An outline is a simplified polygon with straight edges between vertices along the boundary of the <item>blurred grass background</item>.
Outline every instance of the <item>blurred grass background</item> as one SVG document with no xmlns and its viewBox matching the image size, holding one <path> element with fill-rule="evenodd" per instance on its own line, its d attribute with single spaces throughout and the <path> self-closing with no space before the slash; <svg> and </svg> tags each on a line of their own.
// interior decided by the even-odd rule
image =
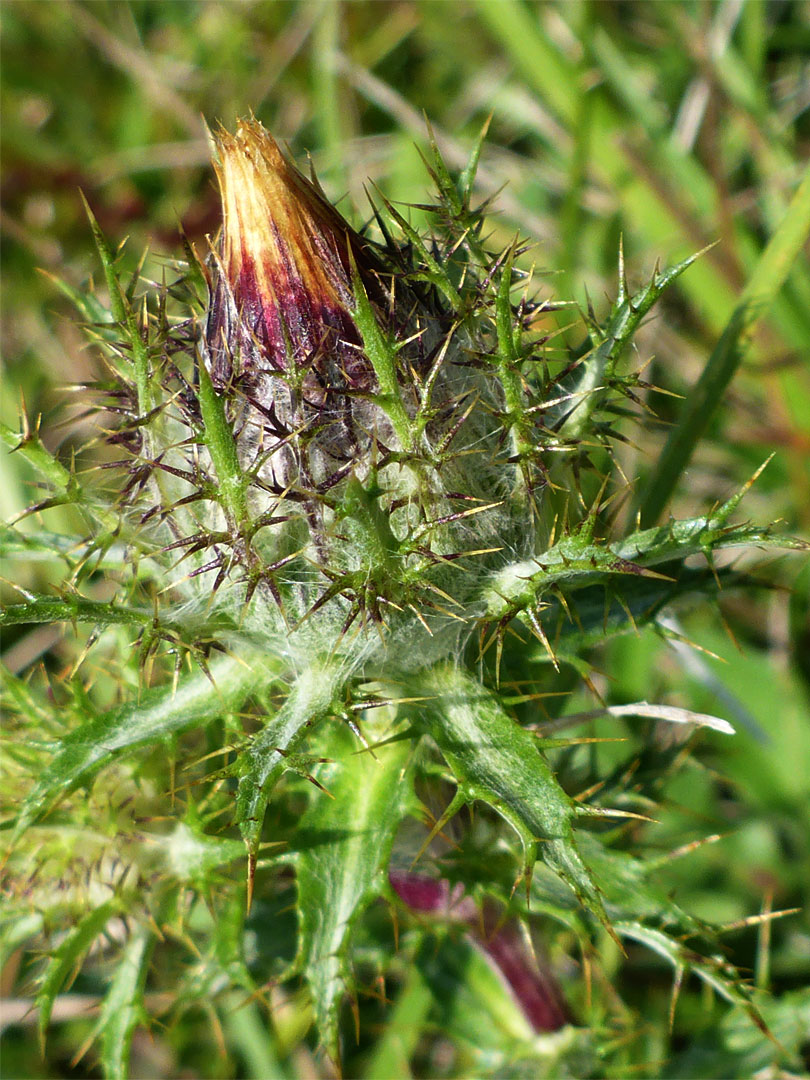
<svg viewBox="0 0 810 1080">
<path fill-rule="evenodd" d="M 2 8 L 2 291 L 5 370 L 2 420 L 16 426 L 21 392 L 30 416 L 42 413 L 45 442 L 69 455 L 88 435 L 81 419 L 65 425 L 64 386 L 90 377 L 94 368 L 51 274 L 81 288 L 98 269 L 79 189 L 114 243 L 125 238 L 132 266 L 148 245 L 146 272 L 160 279 L 167 257 L 180 256 L 179 227 L 202 251 L 219 222 L 205 123 L 227 125 L 250 110 L 304 163 L 308 153 L 326 190 L 360 224 L 368 213 L 367 191 L 376 185 L 391 199 L 418 204 L 429 189 L 422 159 L 428 118 L 450 166 L 463 166 L 475 135 L 492 115 L 476 188 L 479 199 L 494 198 L 492 249 L 519 233 L 537 242 L 530 254 L 542 295 L 592 303 L 598 314 L 616 293 L 620 237 L 631 287 L 638 287 L 656 267 L 716 244 L 670 291 L 637 341 L 649 382 L 687 396 L 810 158 L 810 4 L 799 0 L 529 3 L 522 0 L 261 2 L 19 0 Z M 773 586 L 763 600 L 739 593 L 724 602 L 725 635 L 713 610 L 685 614 L 679 629 L 713 655 L 674 651 L 652 633 L 613 644 L 603 662 L 614 700 L 665 700 L 730 717 L 742 733 L 717 747 L 716 775 L 687 771 L 672 792 L 660 833 L 661 849 L 715 831 L 730 836 L 668 871 L 683 907 L 731 923 L 770 905 L 804 910 L 774 926 L 769 943 L 752 927 L 729 938 L 730 956 L 764 985 L 786 995 L 810 982 L 810 915 L 806 906 L 810 860 L 809 569 L 793 560 L 758 572 Z M 745 501 L 747 516 L 810 534 L 810 265 L 805 253 L 755 332 L 752 347 L 674 499 L 677 516 L 700 513 L 744 482 L 773 449 L 777 456 Z M 669 976 L 646 956 L 642 983 L 620 983 L 629 1008 L 652 1018 L 648 1047 L 628 1051 L 626 1066 L 656 1060 L 668 1009 Z M 30 476 L 13 457 L 3 462 L 0 504 L 6 518 L 31 501 Z M 663 425 L 649 425 L 622 454 L 627 476 L 643 476 L 663 443 Z M 692 1075 L 701 1075 L 700 1039 L 711 1039 L 715 1014 L 686 1006 L 675 1033 L 695 1049 Z M 677 416 L 680 398 L 656 395 L 652 403 L 664 422 Z M 784 586 L 801 570 L 792 600 Z"/>
</svg>

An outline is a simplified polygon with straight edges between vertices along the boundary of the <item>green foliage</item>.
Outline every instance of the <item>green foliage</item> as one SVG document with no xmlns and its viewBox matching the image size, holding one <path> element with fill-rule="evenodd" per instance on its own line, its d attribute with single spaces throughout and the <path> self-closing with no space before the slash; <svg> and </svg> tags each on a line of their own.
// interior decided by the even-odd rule
<svg viewBox="0 0 810 1080">
<path fill-rule="evenodd" d="M 421 682 L 415 687 L 427 692 L 432 702 L 426 707 L 428 727 L 460 790 L 440 822 L 463 806 L 477 801 L 487 803 L 517 831 L 523 850 L 522 874 L 530 877 L 540 849 L 542 858 L 573 889 L 580 901 L 599 918 L 607 922 L 596 885 L 580 856 L 573 835 L 575 805 L 560 787 L 530 734 L 514 723 L 495 696 L 477 682 L 450 667 L 438 668 L 425 684 Z"/>
<path fill-rule="evenodd" d="M 668 440 L 642 499 L 642 518 L 649 523 L 653 522 L 666 504 L 697 442 L 708 426 L 717 405 L 743 358 L 752 328 L 774 301 L 799 253 L 805 244 L 810 223 L 810 168 L 805 174 L 778 229 L 763 252 L 723 333 Z"/>
<path fill-rule="evenodd" d="M 361 753 L 348 732 L 338 730 L 325 748 L 336 756 L 334 762 L 319 766 L 316 779 L 325 786 L 324 794 L 315 800 L 301 819 L 295 856 L 300 931 L 297 962 L 308 983 L 312 997 L 315 1020 L 328 1051 L 336 1060 L 339 1056 L 338 1029 L 339 1012 L 347 988 L 353 984 L 350 951 L 355 924 L 367 908 L 384 891 L 388 861 L 399 826 L 413 808 L 409 759 L 411 751 L 407 741 L 398 741 Z M 385 737 L 384 728 L 373 734 Z"/>
<path fill-rule="evenodd" d="M 12 1024 L 6 1054 L 17 1073 L 134 1074 L 435 1076 L 749 1075 L 767 1069 L 800 1070 L 806 1049 L 807 924 L 770 909 L 805 903 L 808 821 L 804 575 L 787 612 L 782 564 L 766 564 L 762 552 L 805 551 L 806 508 L 788 494 L 805 473 L 807 387 L 795 366 L 757 373 L 755 325 L 786 351 L 808 344 L 807 180 L 800 181 L 787 105 L 769 101 L 765 70 L 790 80 L 795 12 L 776 17 L 752 0 L 729 29 L 718 6 L 706 71 L 690 67 L 701 16 L 689 6 L 543 5 L 488 0 L 470 5 L 136 5 L 109 10 L 74 4 L 89 73 L 116 104 L 115 124 L 103 124 L 112 169 L 180 130 L 196 163 L 208 158 L 196 111 L 215 117 L 252 104 L 298 147 L 313 143 L 322 180 L 333 194 L 366 181 L 365 134 L 385 135 L 391 155 L 365 235 L 374 245 L 375 269 L 353 261 L 351 318 L 375 387 L 354 392 L 368 439 L 320 486 L 301 474 L 281 489 L 267 478 L 280 416 L 258 412 L 251 386 L 212 378 L 197 345 L 212 266 L 199 258 L 210 221 L 186 242 L 184 261 L 137 260 L 106 200 L 132 185 L 165 229 L 181 192 L 203 207 L 208 189 L 146 161 L 104 191 L 86 182 L 90 225 L 69 238 L 42 289 L 72 301 L 92 348 L 88 362 L 65 327 L 32 334 L 18 376 L 33 407 L 2 428 L 12 479 L 0 548 L 14 587 L 0 617 L 14 670 L 4 670 L 4 913 L 0 936 L 7 987 L 35 1006 L 47 1063 L 36 1063 Z M 714 160 L 670 134 L 671 115 L 693 76 L 736 107 L 718 151 L 738 193 L 751 183 L 759 204 L 734 218 Z M 88 410 L 58 450 L 35 374 L 49 333 L 61 334 Z M 207 88 L 192 110 L 152 63 L 162 33 L 186 71 L 205 71 Z M 34 145 L 47 170 L 66 152 L 94 156 L 60 113 Z M 34 78 L 14 62 L 8 91 L 30 104 L 68 62 L 62 44 Z M 262 99 L 268 71 L 284 69 L 291 100 L 319 102 L 314 125 Z M 47 36 L 35 4 L 9 10 L 9 39 L 36 54 Z M 740 439 L 732 416 L 781 397 L 778 432 Z M 451 109 L 483 78 L 495 81 L 492 119 Z M 554 235 L 542 258 L 566 276 L 539 280 L 523 232 Z M 328 424 L 281 433 L 300 460 L 330 434 Z M 30 162 L 23 110 L 6 128 L 7 159 Z M 436 192 L 431 203 L 416 186 L 409 124 Z M 257 37 L 273 45 L 252 78 L 239 63 Z M 103 286 L 87 277 L 88 236 L 95 240 Z M 488 217 L 496 187 L 514 170 L 518 180 Z M 406 98 L 437 118 L 426 137 Z M 144 1027 L 165 1059 L 145 1065 Z M 355 111 L 338 107 L 352 86 L 367 102 Z M 652 36 L 662 46 L 659 68 L 640 47 Z M 453 66 L 434 72 L 429 58 L 443 46 Z M 717 410 L 733 374 L 736 409 Z M 717 629 L 724 621 L 742 643 L 739 656 Z M 635 270 L 665 251 L 673 266 Z M 583 281 L 600 301 L 576 308 Z M 27 280 L 23 250 L 11 249 L 16 273 Z M 674 427 L 664 450 L 656 410 Z M 557 1018 L 542 1027 L 538 997 Z M 80 1000 L 92 1013 L 64 1020 Z"/>
</svg>

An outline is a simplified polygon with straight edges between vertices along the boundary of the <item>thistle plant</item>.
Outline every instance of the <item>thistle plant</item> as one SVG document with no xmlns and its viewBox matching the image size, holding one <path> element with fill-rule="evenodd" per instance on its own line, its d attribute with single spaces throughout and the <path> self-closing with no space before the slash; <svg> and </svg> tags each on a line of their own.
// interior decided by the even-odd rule
<svg viewBox="0 0 810 1080">
<path fill-rule="evenodd" d="M 224 222 L 209 252 L 187 251 L 161 283 L 123 277 L 120 260 L 90 215 L 106 287 L 73 295 L 99 359 L 98 444 L 79 465 L 50 456 L 30 421 L 7 440 L 41 472 L 47 490 L 5 537 L 6 552 L 62 567 L 49 595 L 23 593 L 4 613 L 5 625 L 63 622 L 81 641 L 72 669 L 4 677 L 8 706 L 5 948 L 25 950 L 20 979 L 34 996 L 43 1040 L 58 997 L 78 970 L 99 1001 L 76 1050 L 94 1049 L 106 1077 L 126 1076 L 135 1030 L 196 1014 L 227 1050 L 214 1066 L 204 1050 L 183 1052 L 206 1075 L 228 1075 L 240 1030 L 259 1042 L 267 1075 L 293 1075 L 295 1047 L 319 1055 L 317 1069 L 369 1076 L 482 1074 L 594 1075 L 618 1021 L 587 1014 L 586 975 L 603 953 L 641 943 L 671 964 L 675 991 L 690 971 L 734 1006 L 769 1046 L 755 992 L 718 951 L 718 931 L 681 909 L 658 879 L 663 866 L 686 850 L 653 854 L 647 847 L 663 785 L 707 741 L 728 738 L 731 725 L 665 701 L 608 705 L 597 650 L 606 640 L 651 626 L 667 636 L 677 605 L 743 583 L 743 571 L 712 556 L 727 547 L 803 547 L 769 527 L 737 522 L 743 489 L 692 520 L 657 520 L 665 473 L 647 500 L 619 470 L 616 449 L 644 419 L 650 388 L 629 346 L 660 296 L 694 259 L 661 271 L 632 293 L 620 257 L 616 298 L 604 319 L 548 299 L 523 238 L 494 251 L 472 189 L 481 141 L 460 175 L 451 175 L 434 145 L 429 236 L 380 195 L 365 228 L 354 229 L 253 118 L 213 137 Z M 598 716 L 645 737 L 599 772 L 590 725 Z M 55 507 L 68 508 L 75 533 L 54 533 L 41 524 Z M 558 325 L 581 320 L 581 348 L 566 347 Z M 592 696 L 588 714 L 571 712 L 584 693 Z"/>
</svg>

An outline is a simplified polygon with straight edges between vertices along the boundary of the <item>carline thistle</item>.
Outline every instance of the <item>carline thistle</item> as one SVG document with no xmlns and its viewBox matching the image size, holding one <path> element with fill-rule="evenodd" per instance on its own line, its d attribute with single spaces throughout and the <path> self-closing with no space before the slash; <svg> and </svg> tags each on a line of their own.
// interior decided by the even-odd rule
<svg viewBox="0 0 810 1080">
<path fill-rule="evenodd" d="M 566 1003 L 544 988 L 516 923 L 539 914 L 559 949 L 591 950 L 595 925 L 670 957 L 678 975 L 691 968 L 761 1024 L 743 980 L 718 956 L 720 938 L 659 891 L 660 845 L 628 852 L 626 830 L 589 828 L 603 820 L 632 818 L 636 838 L 677 760 L 652 737 L 611 752 L 607 768 L 558 733 L 597 714 L 570 714 L 578 677 L 599 696 L 594 651 L 614 636 L 666 629 L 660 616 L 687 596 L 705 600 L 741 580 L 734 566 L 695 567 L 689 560 L 730 546 L 808 547 L 759 525 L 730 525 L 745 488 L 703 516 L 643 529 L 616 512 L 630 486 L 611 453 L 645 384 L 621 362 L 634 334 L 661 294 L 693 261 L 664 270 L 631 296 L 621 272 L 617 298 L 602 324 L 589 311 L 580 346 L 548 348 L 519 270 L 517 242 L 495 253 L 471 198 L 480 142 L 460 176 L 451 178 L 434 144 L 429 167 L 440 197 L 423 211 L 436 233 L 427 238 L 384 199 L 368 234 L 353 230 L 253 118 L 215 136 L 223 231 L 202 270 L 209 292 L 202 306 L 195 258 L 172 285 L 138 294 L 141 269 L 123 285 L 116 257 L 91 216 L 110 296 L 109 312 L 78 297 L 110 376 L 101 386 L 108 415 L 124 418 L 110 439 L 125 457 L 102 462 L 107 489 L 64 467 L 25 425 L 15 448 L 45 472 L 50 494 L 28 513 L 75 503 L 91 534 L 20 536 L 17 551 L 41 550 L 66 567 L 59 596 L 27 594 L 9 609 L 6 625 L 86 621 L 95 627 L 70 677 L 11 682 L 19 724 L 10 838 L 17 922 L 27 940 L 34 901 L 44 913 L 50 957 L 37 999 L 44 1028 L 56 994 L 95 939 L 106 967 L 120 933 L 106 934 L 110 918 L 129 935 L 100 1011 L 107 1076 L 124 1076 L 132 1032 L 146 1014 L 144 990 L 167 976 L 181 1008 L 202 986 L 221 989 L 227 1013 L 235 992 L 257 999 L 273 980 L 303 977 L 318 1038 L 334 1061 L 340 1057 L 343 1000 L 361 990 L 363 969 L 399 981 L 415 962 L 420 986 L 438 952 L 426 919 L 452 923 L 500 969 L 536 1032 L 571 1021 Z M 296 878 L 296 959 L 264 956 L 255 931 L 288 907 L 290 872 Z M 599 702 L 606 712 L 732 731 L 727 722 L 666 704 Z M 396 953 L 379 932 L 380 899 L 419 914 Z M 55 829 L 53 845 L 33 831 L 57 806 L 71 827 Z M 78 672 L 100 640 L 102 680 Z M 159 940 L 161 951 L 182 942 L 176 966 L 150 960 Z M 231 813 L 242 840 L 222 836 L 223 816 Z M 231 871 L 247 849 L 246 889 Z M 109 584 L 109 603 L 83 591 Z M 447 996 L 445 972 L 435 982 L 437 1003 Z M 174 763 L 191 770 L 181 789 Z M 29 746 L 32 727 L 49 735 Z"/>
<path fill-rule="evenodd" d="M 497 348 L 492 281 L 481 283 L 462 245 L 453 254 L 428 249 L 407 229 L 405 242 L 395 243 L 383 224 L 384 244 L 358 234 L 329 203 L 320 188 L 291 165 L 268 132 L 253 118 L 240 121 L 235 134 L 220 130 L 215 137 L 223 216 L 222 234 L 208 264 L 209 300 L 201 341 L 202 361 L 227 411 L 241 468 L 250 479 L 246 498 L 252 513 L 272 517 L 273 530 L 243 546 L 246 560 L 271 566 L 297 552 L 280 573 L 254 572 L 269 588 L 288 625 L 298 627 L 329 605 L 328 634 L 339 611 L 344 633 L 359 616 L 362 627 L 374 622 L 378 641 L 394 628 L 428 638 L 414 655 L 446 653 L 471 631 L 483 609 L 472 598 L 470 563 L 490 572 L 501 551 L 513 558 L 523 552 L 532 523 L 518 465 L 510 457 L 510 426 L 492 352 Z M 495 259 L 492 268 L 512 275 Z M 405 221 L 387 204 L 399 225 Z"/>
</svg>

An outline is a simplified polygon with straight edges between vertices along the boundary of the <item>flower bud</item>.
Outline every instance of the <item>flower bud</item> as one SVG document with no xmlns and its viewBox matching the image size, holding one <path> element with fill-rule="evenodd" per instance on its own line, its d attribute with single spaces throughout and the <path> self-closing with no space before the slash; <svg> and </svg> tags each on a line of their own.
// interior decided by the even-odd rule
<svg viewBox="0 0 810 1080">
<path fill-rule="evenodd" d="M 235 136 L 221 130 L 215 137 L 219 160 L 216 167 L 223 205 L 223 226 L 219 251 L 213 255 L 209 305 L 204 335 L 204 358 L 215 386 L 241 400 L 241 447 L 266 454 L 275 487 L 286 488 L 305 477 L 321 484 L 366 441 L 359 397 L 365 397 L 377 387 L 373 367 L 365 356 L 353 316 L 352 263 L 356 266 L 370 297 L 382 295 L 369 245 L 357 235 L 314 185 L 289 164 L 271 135 L 253 118 L 240 121 Z"/>
</svg>

